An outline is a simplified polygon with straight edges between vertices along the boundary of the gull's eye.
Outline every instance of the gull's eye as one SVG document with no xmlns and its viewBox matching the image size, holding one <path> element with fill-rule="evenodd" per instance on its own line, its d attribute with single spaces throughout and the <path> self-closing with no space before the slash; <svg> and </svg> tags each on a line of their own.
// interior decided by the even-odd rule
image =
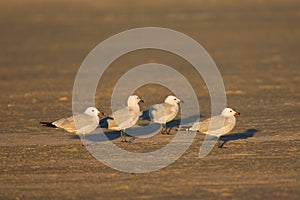
<svg viewBox="0 0 300 200">
<path fill-rule="evenodd" d="M 94 112 L 94 110 L 91 111 Z"/>
<path fill-rule="evenodd" d="M 232 110 L 229 111 L 232 112 Z"/>
<path fill-rule="evenodd" d="M 175 101 L 178 99 L 174 98 Z"/>
</svg>

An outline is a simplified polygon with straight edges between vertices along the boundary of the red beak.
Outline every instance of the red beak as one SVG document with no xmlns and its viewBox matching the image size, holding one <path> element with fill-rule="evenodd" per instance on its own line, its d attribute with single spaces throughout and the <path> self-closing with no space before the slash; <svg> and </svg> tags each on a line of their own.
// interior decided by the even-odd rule
<svg viewBox="0 0 300 200">
<path fill-rule="evenodd" d="M 240 112 L 235 112 L 235 115 L 240 115 Z"/>
<path fill-rule="evenodd" d="M 142 99 L 141 98 L 139 102 L 141 103 L 144 103 L 144 100 Z"/>
<path fill-rule="evenodd" d="M 98 115 L 100 116 L 105 114 L 104 113 L 104 112 L 99 111 Z"/>
</svg>

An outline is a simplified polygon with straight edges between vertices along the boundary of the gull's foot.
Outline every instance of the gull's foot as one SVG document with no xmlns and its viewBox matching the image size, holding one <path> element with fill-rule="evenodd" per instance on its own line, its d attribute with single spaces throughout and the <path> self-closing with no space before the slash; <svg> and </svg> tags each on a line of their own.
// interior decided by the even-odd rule
<svg viewBox="0 0 300 200">
<path fill-rule="evenodd" d="M 222 143 L 219 137 L 217 141 L 218 145 L 218 148 L 223 148 L 224 143 Z"/>
<path fill-rule="evenodd" d="M 127 142 L 126 137 L 127 136 L 121 136 L 121 142 Z"/>
<path fill-rule="evenodd" d="M 171 132 L 174 127 L 169 127 L 171 128 L 165 128 L 163 132 L 160 133 L 166 135 L 171 135 Z M 178 127 L 174 130 L 178 131 L 179 127 Z"/>
<path fill-rule="evenodd" d="M 170 127 L 167 132 L 167 134 L 169 134 L 170 135 L 172 130 L 173 130 L 174 127 Z M 174 129 L 176 130 L 174 131 L 176 131 L 177 128 L 180 128 L 178 127 Z"/>
<path fill-rule="evenodd" d="M 180 131 L 181 129 L 181 127 L 179 125 L 175 127 L 175 131 Z"/>
<path fill-rule="evenodd" d="M 170 132 L 172 128 L 165 128 L 164 132 L 160 132 L 164 135 L 170 135 Z"/>
<path fill-rule="evenodd" d="M 167 129 L 165 128 L 163 128 L 160 133 L 164 135 L 165 134 L 167 134 Z"/>
<path fill-rule="evenodd" d="M 126 133 L 123 131 L 121 131 L 121 142 L 127 142 L 126 137 Z"/>
</svg>

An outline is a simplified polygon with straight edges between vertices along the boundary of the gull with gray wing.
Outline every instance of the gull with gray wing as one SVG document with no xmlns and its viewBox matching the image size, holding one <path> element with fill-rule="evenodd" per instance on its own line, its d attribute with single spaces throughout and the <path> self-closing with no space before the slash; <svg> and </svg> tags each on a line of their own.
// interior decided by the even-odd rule
<svg viewBox="0 0 300 200">
<path fill-rule="evenodd" d="M 236 119 L 235 117 L 236 115 L 240 115 L 240 113 L 230 108 L 226 108 L 222 111 L 221 115 L 214 116 L 203 121 L 198 122 L 194 123 L 192 127 L 186 130 L 191 131 L 196 131 L 210 135 L 214 136 L 218 138 L 218 147 L 222 147 L 221 143 L 220 142 L 220 137 L 223 135 L 227 134 L 234 128 L 236 123 Z"/>
<path fill-rule="evenodd" d="M 163 103 L 157 104 L 154 105 L 149 108 L 149 117 L 150 117 L 152 122 L 160 124 L 164 125 L 163 126 L 163 128 L 161 132 L 163 134 L 167 134 L 171 131 L 170 130 L 169 128 L 169 132 L 166 127 L 166 123 L 171 121 L 177 116 L 179 109 L 179 103 L 183 103 L 183 101 L 176 97 L 172 95 L 169 95 L 165 100 Z"/>
<path fill-rule="evenodd" d="M 127 129 L 135 125 L 137 122 L 141 113 L 140 109 L 139 104 L 144 102 L 140 97 L 136 95 L 132 95 L 131 97 L 130 95 L 127 101 L 127 107 L 121 109 L 114 112 L 107 120 L 108 127 L 107 128 L 111 130 L 116 130 L 121 132 L 121 142 L 127 142 L 126 139 L 126 129 Z"/>
<path fill-rule="evenodd" d="M 78 134 L 87 134 L 93 132 L 97 127 L 99 123 L 99 116 L 97 115 L 103 115 L 104 113 L 99 111 L 96 107 L 90 107 L 86 109 L 84 113 L 65 118 L 62 118 L 58 120 L 51 122 L 39 122 L 44 126 L 56 128 L 61 128 L 68 132 Z"/>
</svg>

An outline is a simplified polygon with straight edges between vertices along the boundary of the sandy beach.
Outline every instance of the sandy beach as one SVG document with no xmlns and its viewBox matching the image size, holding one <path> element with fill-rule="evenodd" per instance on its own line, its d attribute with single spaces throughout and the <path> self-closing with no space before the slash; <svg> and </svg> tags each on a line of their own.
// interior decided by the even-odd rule
<svg viewBox="0 0 300 200">
<path fill-rule="evenodd" d="M 219 2 L 215 1 L 175 1 L 167 0 L 147 2 L 134 0 L 125 1 L 72 1 L 68 0 L 42 1 L 33 0 L 23 1 L 10 0 L 0 3 L 1 42 L 0 69 L 1 106 L 0 147 L 0 199 L 258 199 L 299 199 L 300 195 L 299 171 L 300 163 L 300 63 L 300 2 L 295 0 L 281 1 L 244 1 L 232 0 Z M 198 133 L 189 149 L 174 163 L 160 170 L 148 173 L 134 174 L 117 171 L 96 160 L 82 144 L 78 137 L 59 129 L 52 129 L 40 126 L 39 121 L 49 121 L 72 115 L 72 91 L 76 73 L 84 59 L 94 47 L 112 35 L 133 28 L 153 26 L 173 29 L 189 36 L 202 45 L 214 60 L 223 78 L 227 96 L 227 105 L 239 111 L 241 115 L 237 117 L 237 124 L 231 134 L 223 138 L 224 148 L 215 147 L 208 156 L 202 159 L 197 156 L 205 135 Z M 107 114 L 111 114 L 111 94 L 116 83 L 123 74 L 134 66 L 145 63 L 156 62 L 171 66 L 185 76 L 190 82 L 197 96 L 202 118 L 210 117 L 211 108 L 210 97 L 204 81 L 187 61 L 171 53 L 150 49 L 128 53 L 114 61 L 105 72 L 99 83 L 95 99 L 96 106 Z M 135 152 L 147 152 L 160 148 L 169 142 L 176 132 L 170 135 L 159 135 L 146 139 L 137 139 L 130 143 L 121 143 L 116 132 L 111 133 L 114 143 L 125 150 Z M 142 110 L 162 101 L 170 91 L 166 88 L 156 85 L 145 85 L 134 92 L 146 101 L 141 106 Z"/>
</svg>

